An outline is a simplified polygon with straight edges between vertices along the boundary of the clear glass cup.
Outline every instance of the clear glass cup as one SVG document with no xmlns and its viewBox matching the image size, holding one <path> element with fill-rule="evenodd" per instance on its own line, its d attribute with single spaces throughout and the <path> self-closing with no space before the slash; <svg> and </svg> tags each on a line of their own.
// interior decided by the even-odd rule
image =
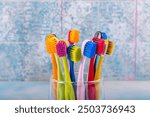
<svg viewBox="0 0 150 117">
<path fill-rule="evenodd" d="M 73 82 L 69 82 L 56 80 L 52 78 L 51 77 L 50 86 L 50 99 L 53 100 L 99 100 L 104 98 L 103 87 L 104 87 L 103 84 L 103 79 L 92 81 L 83 80 L 85 81 L 83 82 L 77 82 L 79 81 Z M 83 79 L 87 79 L 87 73 L 85 73 L 84 76 L 85 78 Z M 77 74 L 79 73 L 76 73 L 76 76 L 78 76 Z"/>
</svg>

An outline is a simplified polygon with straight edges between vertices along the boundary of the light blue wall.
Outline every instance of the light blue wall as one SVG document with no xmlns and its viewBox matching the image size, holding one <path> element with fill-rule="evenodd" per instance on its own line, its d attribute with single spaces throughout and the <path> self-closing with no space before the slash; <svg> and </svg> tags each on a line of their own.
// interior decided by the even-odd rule
<svg viewBox="0 0 150 117">
<path fill-rule="evenodd" d="M 19 2 L 15 2 L 15 0 L 2 0 L 0 3 L 0 80 L 7 80 L 11 81 L 16 80 L 22 81 L 39 80 L 44 80 L 49 81 L 51 74 L 51 67 L 50 58 L 45 51 L 45 38 L 46 34 L 51 33 L 55 33 L 59 37 L 67 38 L 67 33 L 69 29 L 75 28 L 81 31 L 81 42 L 85 39 L 91 39 L 96 31 L 99 30 L 103 31 L 107 33 L 109 38 L 115 41 L 116 45 L 115 51 L 113 57 L 106 56 L 105 59 L 103 69 L 103 77 L 107 80 L 149 80 L 150 78 L 150 33 L 150 0 L 43 0 L 43 3 L 39 0 L 20 0 Z"/>
</svg>

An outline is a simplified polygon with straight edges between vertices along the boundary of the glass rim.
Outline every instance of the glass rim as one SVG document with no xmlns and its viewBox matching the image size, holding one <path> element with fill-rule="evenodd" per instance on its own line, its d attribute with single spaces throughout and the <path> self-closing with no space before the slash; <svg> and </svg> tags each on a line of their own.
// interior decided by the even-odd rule
<svg viewBox="0 0 150 117">
<path fill-rule="evenodd" d="M 99 83 L 102 79 L 103 78 L 96 80 L 91 81 L 87 81 L 77 82 L 79 81 L 73 82 L 69 82 L 58 80 L 52 78 L 50 81 L 54 82 L 55 84 L 55 82 L 58 83 L 68 83 L 75 84 L 82 83 L 86 84 L 90 83 L 93 84 L 91 83 L 95 84 L 93 83 Z"/>
</svg>

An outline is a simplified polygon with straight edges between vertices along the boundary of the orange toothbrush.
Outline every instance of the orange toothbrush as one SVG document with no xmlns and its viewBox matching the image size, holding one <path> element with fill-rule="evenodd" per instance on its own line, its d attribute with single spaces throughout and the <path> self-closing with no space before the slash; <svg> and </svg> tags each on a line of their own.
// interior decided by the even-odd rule
<svg viewBox="0 0 150 117">
<path fill-rule="evenodd" d="M 51 55 L 52 67 L 53 72 L 53 76 L 54 80 L 57 80 L 57 66 L 55 54 L 56 54 L 56 50 L 57 38 L 54 36 L 56 35 L 50 34 L 48 36 L 47 34 L 45 45 L 46 43 L 46 47 L 47 53 Z M 53 86 L 54 84 L 54 89 L 55 99 L 57 96 L 57 83 L 54 82 Z"/>
</svg>

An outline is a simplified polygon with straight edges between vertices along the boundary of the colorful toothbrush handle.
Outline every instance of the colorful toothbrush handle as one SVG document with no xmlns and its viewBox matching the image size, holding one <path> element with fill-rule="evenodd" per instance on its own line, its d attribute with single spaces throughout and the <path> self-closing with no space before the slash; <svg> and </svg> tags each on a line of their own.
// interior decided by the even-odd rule
<svg viewBox="0 0 150 117">
<path fill-rule="evenodd" d="M 56 61 L 55 54 L 51 54 L 52 63 L 53 77 L 56 81 L 57 79 L 57 65 Z M 54 86 L 53 92 L 54 90 L 55 99 L 57 96 L 57 84 L 54 80 L 53 86 Z"/>
<path fill-rule="evenodd" d="M 55 54 L 51 54 L 52 62 L 53 75 L 54 79 L 57 80 L 57 65 L 56 61 Z"/>
<path fill-rule="evenodd" d="M 90 62 L 88 74 L 88 81 L 93 81 L 94 79 L 94 65 L 95 57 L 94 57 L 90 59 Z"/>
<path fill-rule="evenodd" d="M 102 65 L 104 58 L 103 54 L 102 56 L 101 54 L 99 61 L 98 60 L 98 65 L 95 73 L 95 77 L 94 80 L 99 80 L 101 77 L 101 73 Z"/>
<path fill-rule="evenodd" d="M 65 89 L 64 78 L 62 72 L 61 65 L 60 64 L 60 60 L 58 56 L 56 56 L 57 64 L 58 72 L 58 76 L 57 89 L 57 100 L 65 100 Z M 62 82 L 61 83 L 61 81 L 62 81 Z"/>
<path fill-rule="evenodd" d="M 84 56 L 82 57 L 82 61 L 81 61 L 78 75 L 77 89 L 77 100 L 84 100 L 85 98 L 85 92 L 84 79 L 84 67 L 86 58 Z"/>
<path fill-rule="evenodd" d="M 74 62 L 70 60 L 69 64 L 70 62 L 70 75 L 72 84 L 74 89 L 75 96 L 76 98 L 76 86 L 75 81 L 76 83 L 75 78 L 74 66 Z"/>
<path fill-rule="evenodd" d="M 99 54 L 98 56 L 97 54 L 96 57 L 94 65 L 94 74 L 95 74 L 98 64 L 98 62 L 100 58 Z"/>
<path fill-rule="evenodd" d="M 75 78 L 74 67 L 74 62 L 70 60 L 69 63 L 70 61 L 70 73 L 71 81 L 74 82 L 75 82 Z"/>
<path fill-rule="evenodd" d="M 91 100 L 95 100 L 96 98 L 95 86 L 94 82 L 90 82 L 93 81 L 94 81 L 94 63 L 95 57 L 93 57 L 92 59 L 91 57 L 90 63 L 88 75 L 88 99 Z"/>
<path fill-rule="evenodd" d="M 104 57 L 105 56 L 101 55 L 99 60 L 98 61 L 98 65 L 96 71 L 94 80 L 97 81 L 95 80 L 100 80 L 101 76 L 102 62 L 103 64 Z M 97 99 L 101 98 L 100 97 L 100 83 L 99 83 L 95 84 L 96 100 Z"/>
<path fill-rule="evenodd" d="M 64 57 L 62 58 L 64 66 L 65 78 L 66 78 L 65 82 L 66 80 L 65 85 L 65 99 L 68 100 L 75 100 L 75 96 L 73 86 L 72 85 L 70 76 L 68 66 L 67 59 L 68 58 Z"/>
</svg>

